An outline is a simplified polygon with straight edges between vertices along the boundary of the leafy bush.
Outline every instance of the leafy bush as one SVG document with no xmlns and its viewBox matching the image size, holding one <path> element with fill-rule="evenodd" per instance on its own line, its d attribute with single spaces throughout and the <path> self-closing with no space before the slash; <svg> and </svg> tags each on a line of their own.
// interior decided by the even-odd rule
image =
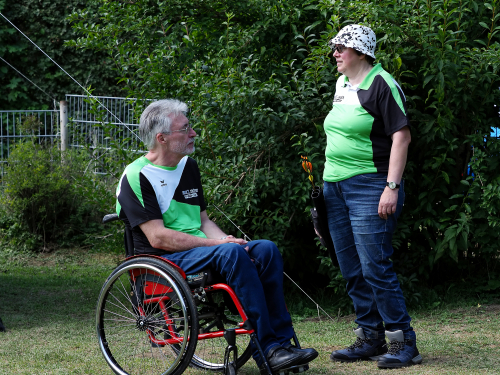
<svg viewBox="0 0 500 375">
<path fill-rule="evenodd" d="M 45 250 L 53 244 L 77 243 L 85 238 L 84 234 L 100 230 L 97 226 L 103 213 L 105 200 L 112 201 L 112 196 L 101 187 L 102 184 L 83 174 L 88 161 L 88 156 L 80 151 L 67 151 L 61 158 L 61 153 L 56 147 L 37 144 L 30 140 L 17 144 L 11 152 L 3 181 L 2 205 L 6 214 L 0 224 L 3 241 L 9 241 L 11 246 L 23 245 L 24 247 L 33 249 L 42 246 Z"/>
<path fill-rule="evenodd" d="M 294 276 L 317 286 L 325 282 L 316 276 L 320 265 L 318 257 L 327 255 L 317 248 L 308 216 L 309 184 L 301 168 L 299 155 L 307 155 L 314 166 L 314 180 L 320 181 L 325 143 L 322 123 L 331 106 L 337 74 L 327 43 L 343 25 L 354 22 L 371 26 L 378 36 L 377 59 L 401 84 L 407 96 L 412 124 L 412 142 L 406 173 L 407 200 L 394 241 L 396 269 L 410 286 L 418 282 L 431 285 L 453 279 L 476 279 L 480 269 L 490 266 L 492 275 L 500 264 L 498 217 L 500 201 L 499 141 L 489 136 L 492 127 L 500 126 L 499 119 L 493 104 L 499 102 L 500 36 L 498 28 L 500 0 L 484 3 L 467 0 L 418 0 L 410 3 L 398 0 L 368 1 L 327 0 L 282 2 L 274 0 L 247 2 L 232 1 L 158 2 L 139 0 L 132 3 L 92 1 L 101 6 L 98 12 L 79 12 L 70 16 L 75 28 L 82 36 L 67 45 L 106 51 L 115 59 L 117 69 L 131 96 L 145 99 L 176 97 L 191 103 L 191 120 L 199 130 L 200 138 L 196 154 L 203 176 L 208 201 L 223 207 L 232 219 L 254 238 L 266 237 L 275 240 L 283 251 L 287 269 L 292 270 Z M 345 293 L 338 278 L 339 270 L 323 259 L 323 271 L 339 294 Z M 224 218 L 209 206 L 212 217 L 223 227 L 229 229 Z M 291 138 L 305 133 L 302 144 Z"/>
</svg>

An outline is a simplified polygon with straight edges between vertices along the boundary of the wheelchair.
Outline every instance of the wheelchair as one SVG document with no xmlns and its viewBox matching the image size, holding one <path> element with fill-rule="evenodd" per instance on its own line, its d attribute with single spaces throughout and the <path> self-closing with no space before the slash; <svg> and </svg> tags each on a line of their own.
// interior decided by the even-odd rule
<svg viewBox="0 0 500 375">
<path fill-rule="evenodd" d="M 251 341 L 265 359 L 263 352 L 242 306 L 233 290 L 209 270 L 193 275 L 187 275 L 180 267 L 164 258 L 152 255 L 135 255 L 131 231 L 126 226 L 124 236 L 126 260 L 109 275 L 101 290 L 96 307 L 96 324 L 99 347 L 108 365 L 117 375 L 147 374 L 180 375 L 189 367 L 204 371 L 230 375 L 237 374 L 238 369 L 246 363 L 251 356 Z M 296 366 L 273 374 L 266 361 L 268 375 L 282 375 L 307 371 L 308 365 Z M 118 214 L 110 214 L 103 217 L 103 224 L 119 220 Z M 300 348 L 298 340 L 294 334 L 295 345 Z"/>
</svg>

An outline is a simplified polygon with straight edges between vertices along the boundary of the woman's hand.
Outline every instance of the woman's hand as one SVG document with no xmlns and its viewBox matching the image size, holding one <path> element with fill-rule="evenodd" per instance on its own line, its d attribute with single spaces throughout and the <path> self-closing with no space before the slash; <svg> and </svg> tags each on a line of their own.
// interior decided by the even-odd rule
<svg viewBox="0 0 500 375">
<path fill-rule="evenodd" d="M 386 220 L 388 217 L 388 215 L 394 214 L 396 211 L 398 199 L 398 193 L 399 189 L 392 190 L 388 187 L 386 187 L 383 192 L 380 199 L 378 209 L 378 213 L 381 218 Z"/>
</svg>

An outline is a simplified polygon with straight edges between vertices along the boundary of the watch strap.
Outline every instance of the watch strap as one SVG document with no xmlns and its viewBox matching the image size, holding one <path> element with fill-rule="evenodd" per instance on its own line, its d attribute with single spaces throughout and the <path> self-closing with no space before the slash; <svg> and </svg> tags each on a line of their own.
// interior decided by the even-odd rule
<svg viewBox="0 0 500 375">
<path fill-rule="evenodd" d="M 386 186 L 392 189 L 395 189 L 400 187 L 400 184 L 397 184 L 393 182 L 386 182 Z M 392 184 L 394 184 L 394 187 L 391 187 Z"/>
</svg>

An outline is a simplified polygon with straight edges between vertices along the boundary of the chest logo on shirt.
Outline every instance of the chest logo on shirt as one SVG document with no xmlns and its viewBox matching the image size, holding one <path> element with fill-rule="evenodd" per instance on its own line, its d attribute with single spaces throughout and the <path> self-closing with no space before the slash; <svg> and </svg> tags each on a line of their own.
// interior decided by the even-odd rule
<svg viewBox="0 0 500 375">
<path fill-rule="evenodd" d="M 192 189 L 188 190 L 182 191 L 182 193 L 185 199 L 194 198 L 194 197 L 198 197 L 198 189 Z"/>
<path fill-rule="evenodd" d="M 344 96 L 335 95 L 334 98 L 333 102 L 335 103 L 336 102 L 342 102 L 344 100 Z"/>
<path fill-rule="evenodd" d="M 162 186 L 167 186 L 167 183 L 164 183 L 165 180 L 160 180 L 161 186 L 164 187 Z"/>
</svg>

